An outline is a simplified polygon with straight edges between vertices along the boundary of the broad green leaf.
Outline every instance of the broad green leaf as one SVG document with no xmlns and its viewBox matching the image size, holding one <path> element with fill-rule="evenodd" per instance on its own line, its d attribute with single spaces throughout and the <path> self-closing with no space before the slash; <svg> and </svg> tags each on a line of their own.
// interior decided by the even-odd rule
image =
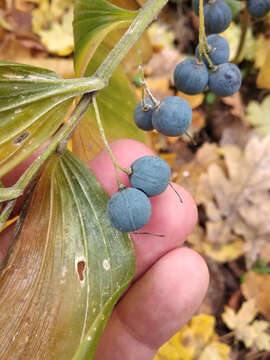
<svg viewBox="0 0 270 360">
<path fill-rule="evenodd" d="M 3 111 L 17 108 L 23 105 L 31 103 L 35 101 L 54 96 L 62 96 L 66 98 L 84 93 L 82 92 L 97 90 L 104 85 L 99 83 L 101 82 L 95 78 L 63 79 L 54 72 L 44 69 L 27 65 L 9 62 L 0 61 L 0 111 Z M 0 135 L 2 139 L 2 132 Z"/>
<path fill-rule="evenodd" d="M 97 99 L 98 104 L 102 121 L 108 140 L 111 141 L 122 138 L 132 138 L 141 141 L 145 141 L 144 133 L 136 127 L 133 118 L 133 112 L 136 105 L 136 99 L 129 80 L 119 65 L 111 78 L 108 86 L 99 92 Z M 73 137 L 73 150 L 79 158 L 86 162 L 90 160 L 104 147 L 97 126 L 93 108 L 92 105 L 86 115 L 75 129 Z M 94 72 L 101 61 L 109 51 L 109 47 L 104 44 L 102 44 L 97 51 L 91 61 L 87 69 L 86 75 Z"/>
<path fill-rule="evenodd" d="M 89 62 L 100 44 L 109 33 L 113 30 L 128 26 L 136 16 L 137 12 L 123 9 L 116 6 L 105 0 L 78 0 L 75 7 L 73 27 L 74 31 L 74 39 L 75 45 L 74 58 L 76 74 L 82 76 Z"/>
<path fill-rule="evenodd" d="M 106 204 L 108 197 L 97 182 L 94 176 L 86 166 L 72 154 L 67 151 L 63 156 L 55 154 L 47 163 L 43 169 L 36 187 L 31 198 L 27 213 L 22 216 L 24 220 L 16 236 L 11 250 L 0 277 L 0 360 L 21 359 L 30 360 L 51 359 L 64 360 L 93 359 L 97 344 L 115 303 L 133 276 L 135 264 L 133 248 L 129 236 L 112 228 L 106 215 Z"/>
<path fill-rule="evenodd" d="M 93 78 L 70 79 L 66 80 L 62 79 L 54 72 L 44 69 L 20 64 L 5 62 L 0 62 L 0 178 L 13 168 L 28 156 L 50 137 L 57 129 L 63 121 L 74 97 L 88 91 L 94 91 L 104 86 L 100 80 Z"/>
<path fill-rule="evenodd" d="M 231 8 L 232 16 L 233 20 L 237 18 L 239 15 L 241 11 L 243 6 L 241 1 L 237 0 L 224 0 L 230 7 Z"/>
</svg>

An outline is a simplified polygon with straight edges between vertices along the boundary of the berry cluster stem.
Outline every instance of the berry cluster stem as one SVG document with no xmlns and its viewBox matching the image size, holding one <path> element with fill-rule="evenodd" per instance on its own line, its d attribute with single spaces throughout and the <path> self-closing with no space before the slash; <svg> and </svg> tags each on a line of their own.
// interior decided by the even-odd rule
<svg viewBox="0 0 270 360">
<path fill-rule="evenodd" d="M 128 175 L 130 174 L 130 170 L 124 168 L 118 164 L 113 154 L 110 146 L 105 133 L 102 123 L 100 115 L 96 98 L 96 96 L 93 96 L 93 104 L 97 122 L 98 127 L 100 134 L 101 137 L 105 147 L 113 163 L 115 170 L 117 181 L 119 188 L 123 188 L 125 186 L 121 183 L 118 169 L 119 169 Z"/>
<path fill-rule="evenodd" d="M 148 0 L 145 4 L 139 11 L 139 13 L 121 39 L 111 51 L 97 70 L 96 75 L 100 78 L 108 81 L 111 76 L 116 68 L 120 63 L 128 52 L 133 46 L 135 43 L 141 36 L 145 30 L 156 17 L 161 10 L 166 4 L 169 0 Z"/>
<path fill-rule="evenodd" d="M 99 66 L 93 79 L 101 86 L 97 87 L 102 90 L 108 83 L 110 78 L 117 67 L 129 51 L 145 30 L 157 16 L 163 7 L 167 4 L 168 0 L 148 0 L 144 6 L 140 10 L 138 15 L 133 21 L 131 25 L 116 45 L 110 52 L 101 65 Z M 68 138 L 80 120 L 91 104 L 93 94 L 97 91 L 88 88 L 88 92 L 84 94 L 73 111 L 69 119 L 55 135 L 44 151 L 32 164 L 21 177 L 13 187 L 15 189 L 20 189 L 24 190 L 29 183 L 34 179 L 38 171 L 50 155 L 57 149 L 62 153 L 65 149 L 67 141 L 64 139 Z M 16 199 L 8 201 L 8 202 L 0 214 L 0 229 L 1 227 L 1 223 L 5 222 L 10 214 L 16 202 Z M 95 83 L 95 89 L 97 88 Z"/>
<path fill-rule="evenodd" d="M 142 98 L 142 106 L 144 111 L 148 111 L 149 109 L 149 107 L 146 103 L 145 105 L 145 90 L 146 92 L 154 106 L 156 108 L 160 105 L 160 101 L 155 98 L 148 86 L 146 82 L 145 77 L 143 66 L 141 50 L 141 43 L 139 44 L 138 53 L 138 59 L 139 65 L 138 67 L 140 76 L 142 80 L 140 84 L 141 88 Z"/>
<path fill-rule="evenodd" d="M 209 65 L 209 66 L 212 70 L 216 70 L 216 67 L 212 62 L 208 54 L 208 53 L 210 49 L 207 43 L 205 31 L 204 15 L 203 6 L 204 8 L 203 1 L 205 0 L 199 0 L 199 59 L 201 63 L 202 61 L 203 55 L 204 55 Z"/>
</svg>

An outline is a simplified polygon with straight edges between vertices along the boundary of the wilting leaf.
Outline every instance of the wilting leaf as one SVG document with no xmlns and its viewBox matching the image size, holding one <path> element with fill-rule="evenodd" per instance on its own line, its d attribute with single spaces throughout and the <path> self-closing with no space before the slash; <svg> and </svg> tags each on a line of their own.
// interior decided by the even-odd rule
<svg viewBox="0 0 270 360">
<path fill-rule="evenodd" d="M 0 62 L 0 178 L 33 152 L 52 135 L 63 121 L 66 114 L 71 104 L 72 98 L 87 91 L 92 91 L 103 87 L 102 82 L 93 78 L 71 79 L 65 80 L 61 78 L 55 73 L 48 70 L 20 64 L 5 62 Z"/>
<path fill-rule="evenodd" d="M 83 75 L 90 60 L 101 43 L 109 32 L 118 28 L 127 27 L 136 16 L 137 12 L 122 9 L 105 0 L 79 0 L 76 4 L 75 8 L 73 28 L 74 32 L 75 50 L 74 57 L 76 74 Z"/>
<path fill-rule="evenodd" d="M 100 336 L 116 301 L 123 292 L 134 273 L 134 258 L 133 249 L 128 235 L 120 232 L 112 228 L 106 215 L 106 203 L 108 198 L 89 169 L 72 154 L 67 151 L 64 156 L 54 155 L 45 166 L 32 196 L 29 207 L 20 231 L 15 239 L 12 249 L 0 276 L 0 360 L 9 360 L 15 358 L 34 359 L 92 359 Z"/>
<path fill-rule="evenodd" d="M 243 303 L 240 309 L 237 314 L 233 309 L 226 306 L 222 318 L 224 322 L 230 329 L 234 331 L 235 338 L 240 341 L 243 341 L 246 347 L 261 351 L 263 350 L 270 351 L 270 336 L 267 332 L 270 326 L 268 322 L 261 320 L 254 320 L 254 319 L 258 312 L 256 308 L 254 298 L 248 301 Z"/>
<path fill-rule="evenodd" d="M 200 315 L 193 317 L 190 323 L 188 324 L 160 348 L 157 354 L 154 358 L 154 360 L 196 360 L 194 359 L 203 360 L 229 360 L 230 347 L 229 346 L 218 341 L 218 336 L 215 332 L 215 317 L 209 315 L 201 314 Z"/>
</svg>

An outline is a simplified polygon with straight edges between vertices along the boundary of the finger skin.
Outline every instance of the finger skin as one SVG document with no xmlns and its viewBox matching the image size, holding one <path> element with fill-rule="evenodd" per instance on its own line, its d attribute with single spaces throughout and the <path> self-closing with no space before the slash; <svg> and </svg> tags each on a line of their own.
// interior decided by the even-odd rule
<svg viewBox="0 0 270 360">
<path fill-rule="evenodd" d="M 180 202 L 178 196 L 172 188 L 168 187 L 165 192 L 160 195 L 151 198 L 152 210 L 151 218 L 148 224 L 137 232 L 147 232 L 153 234 L 160 234 L 165 237 L 160 237 L 148 235 L 132 235 L 136 257 L 136 270 L 135 279 L 139 277 L 142 273 L 158 259 L 169 251 L 180 245 L 182 245 L 188 235 L 192 230 L 197 221 L 197 208 L 192 198 L 183 188 L 178 185 L 174 184 L 174 188 L 181 196 L 183 203 Z M 143 144 L 137 141 L 127 139 L 113 142 L 111 146 L 114 155 L 121 166 L 129 168 L 133 162 L 138 158 L 145 155 L 155 155 L 150 149 Z M 98 180 L 107 192 L 111 195 L 116 192 L 118 188 L 116 180 L 114 168 L 111 160 L 106 151 L 102 151 L 94 160 L 89 163 L 89 166 L 95 174 Z M 128 176 L 122 172 L 120 174 L 121 180 L 124 185 L 129 185 Z"/>
<path fill-rule="evenodd" d="M 174 184 L 175 189 L 181 196 L 183 203 L 181 203 L 174 190 L 170 187 L 161 195 L 151 198 L 152 208 L 152 215 L 150 221 L 147 226 L 139 231 L 165 235 L 161 238 L 156 236 L 146 235 L 132 235 L 136 257 L 136 270 L 135 279 L 137 278 L 158 259 L 169 251 L 182 244 L 187 236 L 191 231 L 194 225 L 197 221 L 197 208 L 191 196 L 182 188 Z M 155 155 L 150 149 L 140 142 L 128 139 L 124 139 L 111 143 L 113 153 L 118 161 L 122 166 L 127 168 L 139 157 L 146 155 Z M 92 161 L 88 164 L 90 168 L 95 174 L 98 180 L 104 188 L 109 194 L 113 194 L 117 189 L 117 184 L 113 165 L 108 153 L 104 150 Z M 35 153 L 29 160 L 20 165 L 19 169 L 14 169 L 12 174 L 5 178 L 6 184 L 12 185 L 12 176 L 17 179 L 25 169 L 24 167 L 29 166 L 29 162 L 34 160 L 33 156 L 37 156 L 40 153 Z M 122 172 L 120 174 L 121 180 L 125 185 L 129 185 L 128 176 Z"/>
<path fill-rule="evenodd" d="M 209 276 L 207 267 L 203 259 L 193 250 L 186 248 L 179 248 L 171 251 L 165 255 L 146 272 L 129 290 L 116 307 L 101 340 L 94 360 L 151 360 L 160 346 L 178 331 L 193 315 L 202 301 L 208 288 Z"/>
<path fill-rule="evenodd" d="M 153 212 L 149 223 L 142 231 L 165 235 L 161 238 L 149 235 L 132 235 L 137 259 L 135 282 L 118 304 L 115 309 L 103 336 L 95 360 L 131 360 L 135 359 L 145 360 L 152 359 L 158 347 L 176 332 L 192 315 L 204 297 L 208 284 L 208 272 L 205 264 L 201 257 L 192 250 L 179 247 L 191 231 L 197 220 L 197 210 L 194 202 L 188 193 L 178 185 L 173 185 L 181 197 L 184 203 L 180 202 L 176 194 L 170 187 L 161 195 L 151 198 Z M 107 153 L 104 151 L 88 164 L 101 184 L 110 195 L 118 190 L 113 165 Z M 154 155 L 152 151 L 143 144 L 133 140 L 120 140 L 112 144 L 113 153 L 123 167 L 129 167 L 134 160 L 141 156 L 148 155 Z M 11 174 L 6 177 L 6 185 L 12 185 L 29 164 L 24 163 Z M 2 243 L 2 252 L 6 251 L 14 227 L 10 227 L 1 234 L 0 243 L 0 249 Z M 128 178 L 125 174 L 121 173 L 121 180 L 125 185 L 129 185 Z"/>
</svg>

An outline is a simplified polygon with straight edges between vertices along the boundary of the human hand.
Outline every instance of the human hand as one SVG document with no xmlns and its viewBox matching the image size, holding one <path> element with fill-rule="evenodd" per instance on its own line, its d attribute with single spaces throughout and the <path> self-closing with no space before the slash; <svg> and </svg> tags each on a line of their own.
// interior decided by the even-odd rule
<svg viewBox="0 0 270 360">
<path fill-rule="evenodd" d="M 208 272 L 205 262 L 197 253 L 192 250 L 181 246 L 197 221 L 197 211 L 194 202 L 188 193 L 175 183 L 174 187 L 181 197 L 184 203 L 180 203 L 179 198 L 170 186 L 164 193 L 151 199 L 152 207 L 152 216 L 147 226 L 141 230 L 154 234 L 161 234 L 165 237 L 158 237 L 151 235 L 132 235 L 136 256 L 136 272 L 133 282 L 116 306 L 103 335 L 94 360 L 151 360 L 160 346 L 182 327 L 192 316 L 204 298 L 208 285 Z M 108 154 L 104 151 L 88 164 L 104 188 L 110 195 L 117 191 L 117 186 L 114 169 Z M 146 155 L 153 155 L 152 151 L 142 144 L 132 140 L 121 140 L 112 144 L 112 150 L 118 162 L 124 167 L 129 167 L 132 162 L 139 157 Z M 12 235 L 13 225 L 0 234 L 0 259 L 4 257 Z M 28 165 L 33 158 L 22 164 L 2 180 L 6 186 L 13 184 Z M 127 176 L 123 172 L 120 179 L 124 184 L 128 184 Z M 20 203 L 15 211 L 19 211 Z"/>
</svg>

